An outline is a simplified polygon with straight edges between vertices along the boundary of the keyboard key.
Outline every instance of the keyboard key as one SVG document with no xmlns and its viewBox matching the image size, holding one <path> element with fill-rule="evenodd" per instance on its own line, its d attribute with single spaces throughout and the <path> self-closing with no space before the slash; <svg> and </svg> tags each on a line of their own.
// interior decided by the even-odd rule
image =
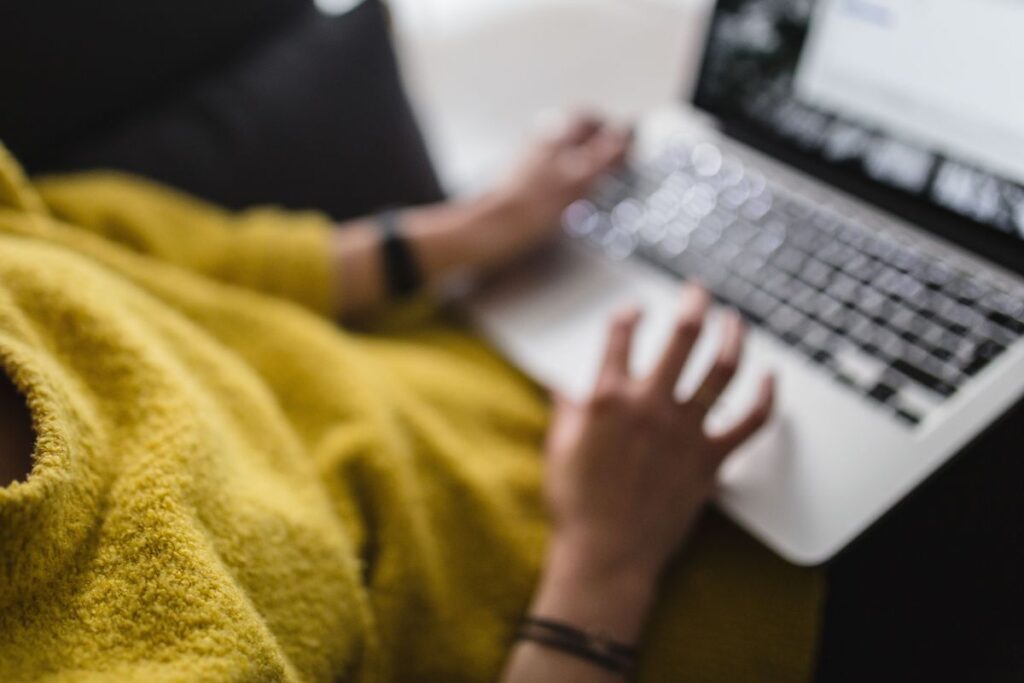
<svg viewBox="0 0 1024 683">
<path fill-rule="evenodd" d="M 876 323 L 869 318 L 855 311 L 851 311 L 849 315 L 848 322 L 847 336 L 856 344 L 869 353 L 874 353 L 878 336 L 879 329 Z"/>
<path fill-rule="evenodd" d="M 713 249 L 722 236 L 722 232 L 706 227 L 697 227 L 689 236 L 689 244 L 694 248 L 702 252 L 707 252 Z"/>
<path fill-rule="evenodd" d="M 777 267 L 786 272 L 793 274 L 798 274 L 807 258 L 803 252 L 792 247 L 785 246 L 774 253 L 772 257 L 772 263 Z"/>
<path fill-rule="evenodd" d="M 841 268 L 847 263 L 855 258 L 858 253 L 855 249 L 844 243 L 836 241 L 829 244 L 815 255 L 819 260 L 836 268 Z"/>
<path fill-rule="evenodd" d="M 868 397 L 880 403 L 887 403 L 891 398 L 897 394 L 897 390 L 883 381 L 878 383 L 866 393 Z"/>
<path fill-rule="evenodd" d="M 738 220 L 734 218 L 722 227 L 723 231 L 723 239 L 739 245 L 745 245 L 746 249 L 758 253 L 757 249 L 751 249 L 750 241 L 763 236 L 769 236 L 774 235 L 778 242 L 776 246 L 780 245 L 783 240 L 782 236 L 777 235 L 771 231 L 764 230 L 759 226 L 743 220 Z M 763 255 L 769 252 L 762 252 Z"/>
<path fill-rule="evenodd" d="M 780 304 L 778 300 L 761 290 L 752 288 L 752 291 L 741 301 L 735 302 L 742 312 L 755 323 L 760 323 L 768 319 L 771 314 Z"/>
<path fill-rule="evenodd" d="M 824 234 L 834 237 L 839 231 L 843 221 L 837 216 L 829 212 L 821 211 L 817 211 L 811 219 L 811 223 Z"/>
<path fill-rule="evenodd" d="M 821 262 L 814 259 L 808 259 L 804 266 L 799 274 L 800 279 L 816 288 L 821 289 L 827 286 L 832 277 L 833 269 Z"/>
<path fill-rule="evenodd" d="M 823 294 L 819 298 L 819 309 L 817 317 L 819 321 L 837 332 L 845 332 L 848 324 L 849 310 L 841 303 Z"/>
<path fill-rule="evenodd" d="M 793 224 L 791 223 L 788 231 L 788 235 L 786 240 L 788 244 L 806 253 L 813 254 L 825 246 L 829 242 L 829 238 L 826 234 L 809 224 L 805 223 Z"/>
<path fill-rule="evenodd" d="M 811 219 L 816 210 L 812 205 L 783 196 L 777 196 L 775 206 L 777 211 L 792 222 L 798 223 L 802 224 Z"/>
<path fill-rule="evenodd" d="M 868 288 L 862 288 L 860 297 L 857 303 L 857 308 L 866 315 L 881 323 L 886 323 L 897 306 L 891 299 L 878 291 Z"/>
<path fill-rule="evenodd" d="M 975 347 L 973 356 L 968 363 L 964 365 L 963 370 L 964 374 L 972 376 L 978 373 L 990 363 L 1004 351 L 1005 347 L 992 340 L 985 340 Z"/>
<path fill-rule="evenodd" d="M 752 221 L 758 221 L 764 218 L 771 211 L 773 199 L 770 193 L 766 192 L 759 196 L 753 197 L 742 205 L 740 210 L 743 217 Z"/>
<path fill-rule="evenodd" d="M 916 272 L 923 266 L 924 262 L 922 258 L 905 246 L 897 244 L 892 252 L 886 260 L 889 263 L 898 269 L 906 273 L 911 273 Z"/>
<path fill-rule="evenodd" d="M 894 414 L 896 415 L 899 420 L 911 426 L 917 426 L 921 421 L 921 416 L 904 408 L 897 408 Z"/>
<path fill-rule="evenodd" d="M 840 272 L 837 272 L 824 290 L 836 300 L 852 305 L 857 301 L 860 291 L 860 284 L 852 278 Z"/>
<path fill-rule="evenodd" d="M 710 252 L 710 257 L 719 263 L 728 266 L 730 266 L 735 258 L 741 253 L 741 247 L 733 243 L 720 240 Z"/>
<path fill-rule="evenodd" d="M 889 239 L 882 237 L 873 237 L 865 241 L 861 249 L 867 254 L 881 261 L 888 261 L 892 254 L 896 251 L 897 245 Z"/>
<path fill-rule="evenodd" d="M 795 309 L 784 304 L 775 309 L 766 320 L 767 327 L 789 344 L 796 344 L 802 335 L 802 329 L 808 322 L 805 316 Z"/>
<path fill-rule="evenodd" d="M 876 332 L 876 337 L 869 351 L 882 358 L 890 361 L 901 357 L 906 354 L 907 343 L 898 335 L 886 328 L 879 328 Z"/>
<path fill-rule="evenodd" d="M 898 307 L 892 314 L 887 321 L 889 326 L 900 334 L 909 331 L 911 322 L 915 320 L 917 316 L 916 312 L 909 308 L 903 307 Z"/>
<path fill-rule="evenodd" d="M 967 275 L 951 280 L 947 285 L 945 289 L 952 297 L 964 304 L 974 304 L 990 293 L 990 289 L 982 285 L 976 280 Z"/>
<path fill-rule="evenodd" d="M 804 331 L 803 337 L 801 341 L 804 346 L 813 352 L 819 352 L 823 351 L 832 352 L 837 346 L 841 338 L 837 336 L 830 330 L 826 327 L 817 323 L 810 321 Z"/>
<path fill-rule="evenodd" d="M 932 353 L 941 359 L 948 360 L 954 358 L 962 342 L 962 337 L 942 326 L 931 322 L 921 337 L 921 342 L 928 347 Z"/>
<path fill-rule="evenodd" d="M 915 384 L 908 383 L 901 387 L 893 403 L 913 415 L 924 416 L 930 413 L 942 403 L 944 397 Z"/>
<path fill-rule="evenodd" d="M 902 275 L 898 270 L 887 266 L 883 266 L 872 282 L 872 286 L 887 295 L 893 297 L 897 296 L 900 289 L 898 282 Z"/>
<path fill-rule="evenodd" d="M 858 254 L 851 260 L 845 263 L 840 266 L 843 272 L 860 281 L 868 284 L 872 283 L 884 266 L 881 262 L 870 258 L 862 254 Z"/>
<path fill-rule="evenodd" d="M 834 366 L 837 374 L 855 386 L 868 390 L 876 385 L 881 379 L 886 368 L 885 364 L 853 347 L 848 346 L 839 350 L 834 356 Z"/>
<path fill-rule="evenodd" d="M 902 358 L 892 360 L 891 367 L 897 371 L 925 387 L 944 396 L 949 396 L 956 392 L 956 387 L 934 373 L 932 369 L 925 369 L 920 362 L 916 362 Z"/>
<path fill-rule="evenodd" d="M 814 290 L 803 286 L 788 299 L 789 304 L 807 316 L 813 317 L 817 313 L 818 309 L 817 303 L 818 293 Z"/>
<path fill-rule="evenodd" d="M 783 301 L 789 301 L 796 293 L 805 289 L 804 285 L 799 281 L 784 272 L 777 272 L 776 272 L 761 282 L 761 287 L 770 294 Z"/>
<path fill-rule="evenodd" d="M 762 256 L 754 252 L 746 251 L 736 257 L 731 265 L 732 268 L 736 273 L 749 280 L 758 280 L 765 268 L 766 262 Z"/>
<path fill-rule="evenodd" d="M 751 284 L 739 277 L 729 277 L 724 280 L 717 292 L 726 302 L 734 305 L 738 305 L 752 295 L 757 289 Z"/>
<path fill-rule="evenodd" d="M 1005 347 L 1012 345 L 1020 336 L 1016 334 L 1004 327 L 992 323 L 986 320 L 983 323 L 975 327 L 970 330 L 970 335 L 977 340 L 985 340 L 990 339 Z"/>
<path fill-rule="evenodd" d="M 1004 291 L 994 291 L 991 295 L 985 298 L 981 303 L 983 307 L 991 311 L 999 313 L 1019 321 L 1024 321 L 1024 298 L 1018 298 Z"/>
<path fill-rule="evenodd" d="M 954 279 L 955 273 L 950 267 L 943 263 L 939 262 L 931 262 L 923 271 L 922 278 L 927 287 L 934 289 L 941 289 Z"/>
<path fill-rule="evenodd" d="M 923 292 L 925 287 L 909 275 L 903 274 L 893 282 L 894 293 L 893 294 L 897 297 L 913 304 Z"/>
<path fill-rule="evenodd" d="M 944 304 L 940 306 L 939 314 L 948 328 L 958 334 L 965 334 L 969 331 L 981 327 L 986 318 L 978 312 L 959 302 L 946 299 Z"/>
<path fill-rule="evenodd" d="M 693 272 L 696 273 L 696 278 L 710 291 L 716 294 L 721 291 L 726 281 L 735 276 L 727 270 L 719 267 L 715 264 L 709 264 L 706 260 L 693 267 Z"/>
<path fill-rule="evenodd" d="M 785 237 L 777 232 L 765 231 L 757 234 L 749 243 L 749 247 L 753 252 L 765 257 L 769 256 L 781 247 L 785 241 Z"/>
<path fill-rule="evenodd" d="M 1019 335 L 1024 334 L 1024 311 L 1019 319 L 1016 315 L 1010 315 L 1004 312 L 992 310 L 988 312 L 987 318 L 992 322 L 1013 332 Z"/>
</svg>

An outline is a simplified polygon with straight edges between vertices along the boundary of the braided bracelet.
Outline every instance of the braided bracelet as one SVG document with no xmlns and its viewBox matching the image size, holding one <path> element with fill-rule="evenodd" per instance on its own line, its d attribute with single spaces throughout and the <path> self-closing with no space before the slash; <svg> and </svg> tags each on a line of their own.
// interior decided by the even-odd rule
<svg viewBox="0 0 1024 683">
<path fill-rule="evenodd" d="M 517 638 L 552 648 L 585 660 L 606 670 L 624 676 L 632 672 L 637 660 L 637 649 L 616 642 L 605 637 L 587 633 L 571 625 L 537 617 L 524 617 Z"/>
</svg>

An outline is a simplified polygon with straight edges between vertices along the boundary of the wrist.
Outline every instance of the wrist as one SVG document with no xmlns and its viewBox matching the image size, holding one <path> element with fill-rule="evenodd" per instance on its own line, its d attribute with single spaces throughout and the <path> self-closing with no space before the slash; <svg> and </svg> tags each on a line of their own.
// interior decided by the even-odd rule
<svg viewBox="0 0 1024 683">
<path fill-rule="evenodd" d="M 579 577 L 623 587 L 652 588 L 658 584 L 662 565 L 655 557 L 645 558 L 635 553 L 613 551 L 605 536 L 595 539 L 588 538 L 594 534 L 584 533 L 578 531 L 574 533 L 566 531 L 557 532 L 547 550 L 547 564 L 562 573 L 570 573 Z"/>
<path fill-rule="evenodd" d="M 465 247 L 465 258 L 475 271 L 485 272 L 508 261 L 516 256 L 520 250 L 519 245 L 524 233 L 522 226 L 526 224 L 528 218 L 519 201 L 508 193 L 496 190 L 481 195 L 467 202 L 466 219 L 460 226 Z"/>
<path fill-rule="evenodd" d="M 477 198 L 452 202 L 423 210 L 414 210 L 407 212 L 403 232 L 413 247 L 426 278 L 434 283 L 456 272 L 477 272 L 493 264 L 495 250 L 502 248 L 487 237 L 491 231 L 481 230 L 484 225 L 501 219 L 503 209 L 500 201 L 488 194 Z"/>
<path fill-rule="evenodd" d="M 623 567 L 611 568 L 589 560 L 587 556 L 569 545 L 555 541 L 549 548 L 541 583 L 531 610 L 534 615 L 565 621 L 589 632 L 599 633 L 623 643 L 632 644 L 638 641 L 656 593 L 657 574 L 641 568 Z"/>
</svg>

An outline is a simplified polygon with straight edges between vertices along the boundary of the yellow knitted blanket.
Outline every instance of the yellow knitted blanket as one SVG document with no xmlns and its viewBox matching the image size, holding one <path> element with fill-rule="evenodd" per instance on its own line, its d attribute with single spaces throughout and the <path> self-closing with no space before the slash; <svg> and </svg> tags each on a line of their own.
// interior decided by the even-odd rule
<svg viewBox="0 0 1024 683">
<path fill-rule="evenodd" d="M 327 218 L 265 210 L 235 215 L 137 179 L 102 172 L 30 183 L 0 146 L 0 365 L 27 398 L 37 438 L 29 479 L 0 489 L 0 681 L 494 681 L 535 582 L 546 531 L 539 495 L 539 446 L 548 414 L 543 394 L 469 334 L 440 319 L 388 336 L 344 332 L 328 318 Z M 819 573 L 786 565 L 719 517 L 710 515 L 666 583 L 644 654 L 641 680 L 738 681 L 805 681 L 811 665 L 821 587 Z"/>
</svg>

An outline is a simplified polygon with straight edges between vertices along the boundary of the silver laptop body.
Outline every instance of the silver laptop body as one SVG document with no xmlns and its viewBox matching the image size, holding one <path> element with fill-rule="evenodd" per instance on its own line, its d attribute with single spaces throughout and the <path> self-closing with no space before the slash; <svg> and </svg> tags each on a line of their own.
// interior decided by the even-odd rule
<svg viewBox="0 0 1024 683">
<path fill-rule="evenodd" d="M 563 243 L 472 298 L 469 310 L 480 327 L 510 359 L 543 384 L 582 398 L 592 386 L 610 316 L 626 304 L 641 304 L 646 312 L 633 359 L 638 372 L 650 366 L 669 332 L 681 280 L 700 279 L 723 305 L 735 307 L 751 322 L 741 373 L 710 419 L 724 425 L 751 403 L 758 378 L 768 370 L 777 374 L 779 398 L 772 423 L 726 463 L 716 504 L 738 523 L 789 561 L 810 566 L 830 559 L 1012 407 L 1024 392 L 1024 97 L 1010 72 L 1021 48 L 970 42 L 987 31 L 937 32 L 940 26 L 1024 31 L 1024 8 L 1012 4 L 944 0 L 926 14 L 903 4 L 861 0 L 721 0 L 712 16 L 694 104 L 652 112 L 641 121 L 631 163 L 594 194 L 566 211 Z M 713 319 L 678 389 L 685 394 L 708 366 L 717 335 Z M 966 58 L 975 73 L 950 74 L 948 65 L 919 58 L 948 51 Z"/>
</svg>

